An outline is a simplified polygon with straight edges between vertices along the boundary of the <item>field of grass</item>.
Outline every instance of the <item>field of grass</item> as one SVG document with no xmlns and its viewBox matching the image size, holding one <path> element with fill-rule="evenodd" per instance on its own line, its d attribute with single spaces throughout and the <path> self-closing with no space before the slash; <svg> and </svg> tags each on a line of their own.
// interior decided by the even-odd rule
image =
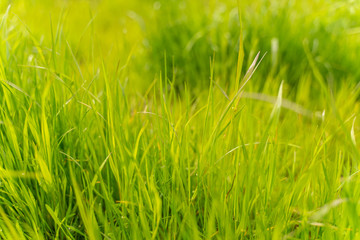
<svg viewBox="0 0 360 240">
<path fill-rule="evenodd" d="M 327 239 L 360 239 L 360 156 L 359 141 L 360 123 L 357 117 L 360 112 L 360 7 L 359 1 L 305 0 L 129 0 L 2 0 L 0 4 L 0 239 Z"/>
</svg>

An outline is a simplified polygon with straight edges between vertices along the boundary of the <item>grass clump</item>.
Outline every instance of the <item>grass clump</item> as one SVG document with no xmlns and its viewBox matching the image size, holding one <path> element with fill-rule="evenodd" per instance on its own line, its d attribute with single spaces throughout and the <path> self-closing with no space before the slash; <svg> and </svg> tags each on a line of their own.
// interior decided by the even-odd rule
<svg viewBox="0 0 360 240">
<path fill-rule="evenodd" d="M 358 172 L 359 153 L 357 141 L 359 103 L 358 70 L 356 66 L 358 6 L 354 3 L 340 5 L 328 1 L 321 10 L 337 12 L 330 18 L 317 8 L 326 1 L 311 2 L 259 1 L 234 3 L 230 1 L 165 1 L 124 3 L 116 1 L 19 1 L 12 4 L 1 3 L 0 48 L 0 238 L 5 239 L 311 239 L 359 239 L 359 220 L 358 200 L 360 196 Z M 36 21 L 28 12 L 38 13 L 40 21 Z M 259 7 L 263 15 L 250 9 Z M 341 42 L 345 43 L 344 50 L 337 47 Z M 311 16 L 305 22 L 302 16 Z"/>
</svg>

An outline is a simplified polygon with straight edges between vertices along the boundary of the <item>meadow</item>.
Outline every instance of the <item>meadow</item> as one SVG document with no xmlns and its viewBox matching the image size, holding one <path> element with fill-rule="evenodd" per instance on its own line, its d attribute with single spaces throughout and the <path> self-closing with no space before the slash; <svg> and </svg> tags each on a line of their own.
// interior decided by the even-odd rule
<svg viewBox="0 0 360 240">
<path fill-rule="evenodd" d="M 359 119 L 360 77 L 360 3 L 355 0 L 336 1 L 332 0 L 131 0 L 2 0 L 0 4 L 0 239 L 327 239 L 360 239 Z"/>
</svg>

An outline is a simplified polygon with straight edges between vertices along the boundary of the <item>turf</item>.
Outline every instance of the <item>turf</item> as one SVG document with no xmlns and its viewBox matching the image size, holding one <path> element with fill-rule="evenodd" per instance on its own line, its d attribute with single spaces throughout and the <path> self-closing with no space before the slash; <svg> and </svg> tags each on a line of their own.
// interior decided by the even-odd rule
<svg viewBox="0 0 360 240">
<path fill-rule="evenodd" d="M 13 0 L 0 3 L 0 239 L 298 239 L 360 239 L 360 214 L 359 203 L 360 193 L 358 132 L 359 97 L 360 5 L 355 1 L 306 0 L 302 1 L 229 1 L 202 0 L 124 1 L 109 0 L 77 1 Z"/>
</svg>

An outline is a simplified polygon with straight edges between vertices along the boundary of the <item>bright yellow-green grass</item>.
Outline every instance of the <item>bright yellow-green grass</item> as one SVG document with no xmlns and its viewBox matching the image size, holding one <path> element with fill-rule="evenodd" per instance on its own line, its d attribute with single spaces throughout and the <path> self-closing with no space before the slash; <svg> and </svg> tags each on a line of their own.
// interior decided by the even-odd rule
<svg viewBox="0 0 360 240">
<path fill-rule="evenodd" d="M 0 239 L 319 239 L 360 239 L 360 155 L 359 146 L 360 42 L 360 5 L 359 1 L 304 0 L 300 1 L 284 0 L 87 0 L 1 0 L 0 5 Z"/>
</svg>

